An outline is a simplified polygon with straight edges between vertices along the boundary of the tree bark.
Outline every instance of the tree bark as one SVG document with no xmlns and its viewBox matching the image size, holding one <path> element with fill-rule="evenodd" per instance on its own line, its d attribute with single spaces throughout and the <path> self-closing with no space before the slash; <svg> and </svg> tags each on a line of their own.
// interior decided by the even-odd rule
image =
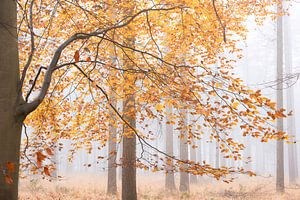
<svg viewBox="0 0 300 200">
<path fill-rule="evenodd" d="M 136 122 L 135 99 L 135 83 L 136 77 L 131 73 L 127 71 L 124 71 L 124 81 L 125 79 L 124 89 L 123 89 L 125 97 L 123 101 L 123 116 L 124 120 L 128 122 L 130 126 L 124 124 L 123 135 L 123 140 L 122 173 L 122 200 L 137 200 L 136 179 L 136 136 L 132 128 L 135 129 L 136 127 Z M 125 56 L 124 63 L 124 68 L 128 69 L 132 68 L 132 64 L 129 58 Z M 133 35 L 126 40 L 126 45 L 133 47 L 135 43 Z"/>
<path fill-rule="evenodd" d="M 173 126 L 170 122 L 170 118 L 168 117 L 172 116 L 172 109 L 171 107 L 167 107 L 167 111 L 166 122 L 167 122 L 166 127 L 166 140 L 165 138 L 166 146 L 166 153 L 171 156 L 173 156 Z M 165 184 L 165 188 L 168 190 L 176 190 L 175 181 L 173 169 L 173 160 L 169 158 L 166 158 L 166 171 Z"/>
<path fill-rule="evenodd" d="M 18 52 L 16 21 L 16 1 L 8 0 L 2 0 L 0 8 L 0 81 L 0 169 L 1 167 L 0 176 L 0 200 L 17 200 L 18 196 L 18 184 L 19 162 L 19 158 L 21 134 L 23 117 L 16 116 L 16 112 L 18 104 L 17 101 L 18 91 L 19 75 Z M 7 165 L 8 161 L 14 165 L 14 172 L 8 172 Z M 5 180 L 5 176 L 9 176 L 13 179 L 13 184 L 8 184 Z"/>
<path fill-rule="evenodd" d="M 116 195 L 117 193 L 117 169 L 116 160 L 117 154 L 116 139 L 117 133 L 116 120 L 116 115 L 114 111 L 110 107 L 109 113 L 110 117 L 109 122 L 109 130 L 108 149 L 108 172 L 107 193 L 112 195 Z M 114 94 L 113 88 L 112 87 L 110 96 L 111 104 L 116 108 L 117 104 L 116 98 Z"/>
<path fill-rule="evenodd" d="M 283 90 L 282 92 L 283 86 L 282 80 L 283 76 L 283 37 L 282 22 L 282 18 L 280 15 L 277 20 L 277 78 L 278 82 L 277 89 L 277 109 L 279 109 L 283 107 Z M 284 140 L 281 139 L 277 140 L 277 159 L 276 180 L 276 191 L 279 192 L 284 192 L 284 146 L 283 141 Z M 277 119 L 277 130 L 279 131 L 283 131 L 283 120 L 284 119 L 281 118 Z M 278 11 L 279 13 L 282 9 L 282 1 L 278 7 Z"/>
<path fill-rule="evenodd" d="M 187 111 L 186 109 L 182 109 L 180 110 L 182 119 L 181 120 L 183 126 L 180 131 L 181 136 L 180 141 L 180 159 L 184 161 L 189 159 L 188 158 L 189 154 L 188 153 L 187 134 L 186 128 L 187 124 Z M 182 192 L 188 192 L 189 190 L 189 174 L 186 172 L 184 171 L 188 168 L 187 164 L 182 164 L 180 174 L 180 183 L 179 190 Z"/>
<path fill-rule="evenodd" d="M 122 200 L 136 200 L 137 198 L 136 185 L 136 136 L 132 131 L 130 127 L 126 125 L 124 125 L 123 147 L 122 166 Z M 134 94 L 129 95 L 124 101 L 124 119 L 128 122 L 129 122 L 131 127 L 135 128 L 136 126 L 134 108 L 135 101 L 134 96 Z"/>
</svg>

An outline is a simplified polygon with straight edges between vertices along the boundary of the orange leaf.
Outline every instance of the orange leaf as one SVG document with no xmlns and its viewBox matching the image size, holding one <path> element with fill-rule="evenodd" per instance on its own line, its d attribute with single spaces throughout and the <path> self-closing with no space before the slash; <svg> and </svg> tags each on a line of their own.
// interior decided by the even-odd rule
<svg viewBox="0 0 300 200">
<path fill-rule="evenodd" d="M 47 154 L 51 156 L 54 155 L 51 149 L 49 148 L 44 149 L 46 150 Z"/>
<path fill-rule="evenodd" d="M 89 57 L 87 57 L 86 61 L 89 62 L 91 61 L 91 58 Z"/>
<path fill-rule="evenodd" d="M 77 49 L 74 55 L 75 62 L 78 62 L 80 58 L 79 51 Z"/>
<path fill-rule="evenodd" d="M 46 156 L 39 151 L 39 152 L 36 153 L 37 159 L 37 166 L 40 168 L 42 164 L 42 161 L 45 160 Z"/>
<path fill-rule="evenodd" d="M 47 176 L 51 176 L 50 172 L 48 167 L 44 167 L 44 172 Z"/>
<path fill-rule="evenodd" d="M 9 172 L 13 173 L 15 171 L 14 164 L 12 162 L 8 162 L 7 161 L 6 166 Z"/>
<path fill-rule="evenodd" d="M 4 175 L 5 181 L 6 183 L 10 185 L 13 184 L 13 180 L 12 177 L 6 174 Z"/>
</svg>

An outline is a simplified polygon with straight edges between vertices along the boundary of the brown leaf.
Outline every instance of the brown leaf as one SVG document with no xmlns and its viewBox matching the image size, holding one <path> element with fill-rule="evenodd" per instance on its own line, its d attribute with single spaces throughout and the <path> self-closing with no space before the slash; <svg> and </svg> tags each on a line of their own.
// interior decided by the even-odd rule
<svg viewBox="0 0 300 200">
<path fill-rule="evenodd" d="M 47 176 L 51 176 L 50 172 L 48 167 L 44 167 L 44 172 Z"/>
<path fill-rule="evenodd" d="M 47 154 L 51 156 L 54 155 L 51 149 L 49 148 L 44 149 L 46 150 Z"/>
<path fill-rule="evenodd" d="M 79 51 L 77 49 L 74 55 L 75 62 L 78 62 L 80 58 Z"/>
<path fill-rule="evenodd" d="M 43 160 L 45 160 L 46 156 L 39 151 L 39 152 L 36 153 L 37 159 L 37 166 L 40 168 L 42 165 Z"/>
</svg>

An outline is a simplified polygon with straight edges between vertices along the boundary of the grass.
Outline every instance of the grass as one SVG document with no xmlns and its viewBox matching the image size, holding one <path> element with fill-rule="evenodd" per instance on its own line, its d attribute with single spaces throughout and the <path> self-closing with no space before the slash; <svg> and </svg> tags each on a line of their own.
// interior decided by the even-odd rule
<svg viewBox="0 0 300 200">
<path fill-rule="evenodd" d="M 283 194 L 279 194 L 275 192 L 275 184 L 273 178 L 266 178 L 256 177 L 252 178 L 246 177 L 242 177 L 229 184 L 222 182 L 209 179 L 210 178 L 200 177 L 197 184 L 192 184 L 189 193 L 181 193 L 177 191 L 170 192 L 164 190 L 164 178 L 162 174 L 148 175 L 138 175 L 138 199 L 141 200 L 220 200 L 291 200 L 300 200 L 300 189 L 298 189 L 294 186 L 287 186 L 286 192 Z M 42 179 L 36 179 L 32 181 L 26 180 L 21 180 L 20 189 L 20 200 L 116 200 L 120 199 L 120 192 L 116 197 L 106 195 L 106 177 L 103 175 L 93 175 L 80 175 L 65 177 L 60 181 L 54 181 L 50 182 Z"/>
</svg>

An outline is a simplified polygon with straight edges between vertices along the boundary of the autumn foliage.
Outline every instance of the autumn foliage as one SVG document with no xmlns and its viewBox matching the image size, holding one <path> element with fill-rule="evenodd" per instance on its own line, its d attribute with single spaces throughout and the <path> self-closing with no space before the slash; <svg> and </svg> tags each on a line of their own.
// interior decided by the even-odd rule
<svg viewBox="0 0 300 200">
<path fill-rule="evenodd" d="M 26 80 L 23 86 L 26 101 L 31 102 L 42 89 L 43 80 L 50 69 L 53 74 L 50 87 L 44 100 L 37 110 L 30 114 L 24 123 L 34 131 L 30 135 L 22 159 L 24 168 L 50 176 L 54 166 L 42 164 L 53 155 L 53 148 L 64 148 L 58 141 L 62 139 L 72 140 L 71 156 L 79 149 L 84 147 L 89 153 L 92 148 L 91 141 L 99 141 L 102 148 L 108 141 L 109 109 L 113 108 L 118 117 L 114 124 L 119 127 L 127 123 L 122 116 L 135 113 L 138 127 L 131 130 L 131 134 L 135 134 L 142 145 L 151 147 L 149 141 L 155 139 L 149 127 L 149 121 L 157 118 L 163 121 L 167 114 L 166 107 L 172 107 L 176 110 L 185 109 L 193 119 L 185 125 L 181 115 L 175 111 L 166 123 L 175 124 L 178 130 L 185 130 L 189 143 L 193 140 L 200 140 L 204 134 L 210 134 L 211 139 L 219 142 L 221 151 L 227 158 L 242 159 L 241 152 L 245 145 L 233 139 L 235 134 L 259 138 L 263 142 L 273 139 L 287 139 L 286 133 L 277 132 L 273 125 L 273 121 L 287 116 L 284 109 L 276 110 L 275 103 L 262 95 L 260 90 L 254 91 L 247 88 L 241 79 L 232 73 L 236 61 L 242 57 L 243 53 L 238 44 L 247 37 L 247 29 L 244 22 L 252 15 L 259 26 L 267 18 L 275 18 L 277 14 L 271 8 L 279 2 L 274 0 L 257 2 L 253 1 L 164 0 L 146 1 L 116 1 L 106 0 L 101 2 L 92 0 L 64 1 L 29 1 L 21 0 L 18 4 L 19 44 L 21 73 L 26 69 Z M 253 174 L 240 168 L 236 169 L 224 167 L 215 168 L 204 162 L 197 162 L 171 157 L 175 162 L 174 170 L 185 170 L 196 175 L 210 175 L 218 179 L 234 172 Z M 119 106 L 114 107 L 111 103 L 109 93 L 113 93 L 117 101 L 123 101 L 128 90 L 135 93 L 134 109 L 125 114 Z M 157 161 L 146 162 L 143 158 L 137 158 L 137 167 L 153 171 L 164 170 L 164 165 L 159 166 Z M 158 158 L 163 159 L 168 156 L 162 149 L 154 149 Z M 48 68 L 57 54 L 59 59 L 52 69 Z M 181 168 L 182 164 L 188 164 L 189 168 Z M 33 160 L 35 165 L 28 161 L 28 157 Z M 29 61 L 31 67 L 25 68 Z M 115 140 L 120 141 L 122 134 Z M 242 130 L 236 133 L 235 128 Z M 130 137 L 130 134 L 122 136 Z"/>
</svg>

